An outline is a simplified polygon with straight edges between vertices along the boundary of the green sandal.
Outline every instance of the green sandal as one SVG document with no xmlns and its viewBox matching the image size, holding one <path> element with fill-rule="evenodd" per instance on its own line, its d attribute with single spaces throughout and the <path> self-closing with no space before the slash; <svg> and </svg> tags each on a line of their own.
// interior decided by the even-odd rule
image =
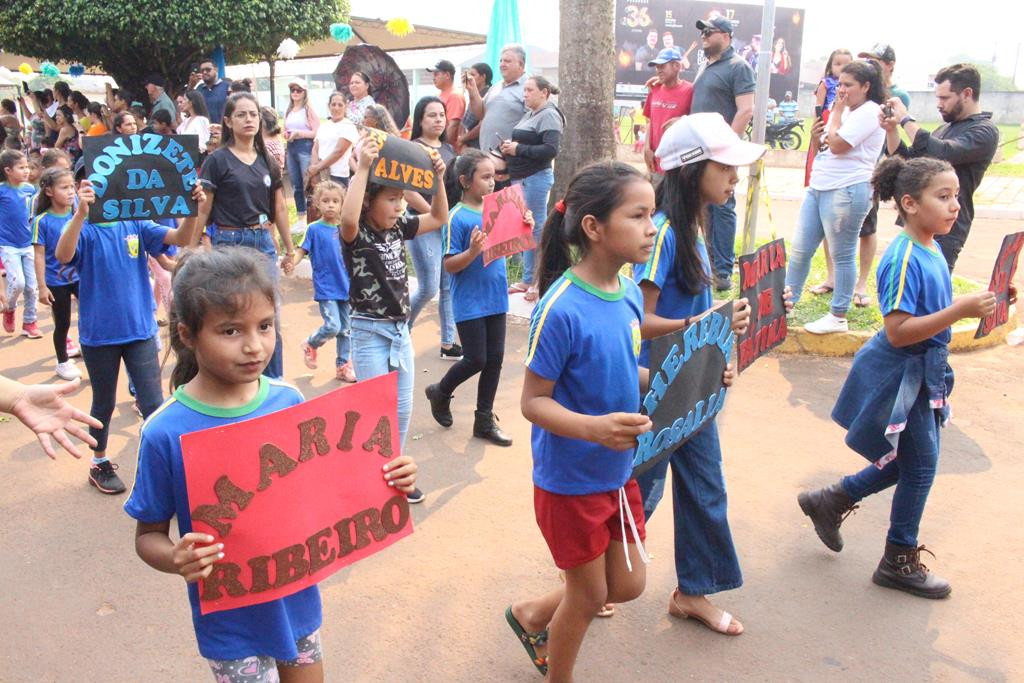
<svg viewBox="0 0 1024 683">
<path fill-rule="evenodd" d="M 548 639 L 548 633 L 547 629 L 539 633 L 528 633 L 513 615 L 511 605 L 505 610 L 505 617 L 507 622 L 517 636 L 530 657 L 533 664 L 541 674 L 546 676 L 548 668 L 547 665 L 547 656 L 539 657 L 534 646 L 541 646 L 546 644 Z"/>
</svg>

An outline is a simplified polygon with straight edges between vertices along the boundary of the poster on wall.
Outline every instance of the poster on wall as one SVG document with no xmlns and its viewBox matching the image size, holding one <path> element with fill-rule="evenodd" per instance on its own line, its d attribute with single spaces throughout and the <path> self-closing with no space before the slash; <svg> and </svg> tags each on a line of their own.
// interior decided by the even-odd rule
<svg viewBox="0 0 1024 683">
<path fill-rule="evenodd" d="M 717 16 L 725 16 L 733 25 L 733 47 L 756 71 L 761 45 L 762 6 L 754 5 L 677 0 L 616 0 L 615 46 L 617 57 L 615 99 L 620 100 L 643 100 L 645 96 L 644 82 L 656 73 L 648 64 L 660 50 L 669 47 L 678 47 L 683 56 L 683 68 L 679 77 L 693 83 L 699 70 L 707 60 L 701 48 L 700 34 L 695 24 L 699 20 L 709 20 Z M 788 89 L 796 97 L 798 92 L 804 10 L 777 6 L 770 69 L 771 77 L 770 96 L 780 102 Z"/>
</svg>

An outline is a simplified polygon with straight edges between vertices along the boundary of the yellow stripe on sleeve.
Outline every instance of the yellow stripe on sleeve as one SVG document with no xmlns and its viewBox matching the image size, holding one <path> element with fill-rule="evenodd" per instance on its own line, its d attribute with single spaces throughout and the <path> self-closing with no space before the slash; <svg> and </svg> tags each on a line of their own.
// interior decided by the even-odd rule
<svg viewBox="0 0 1024 683">
<path fill-rule="evenodd" d="M 40 214 L 33 219 L 32 226 L 32 237 L 31 239 L 33 244 L 39 243 L 39 221 L 43 218 L 45 214 Z"/>
<path fill-rule="evenodd" d="M 451 248 L 452 236 L 451 222 L 453 217 L 455 216 L 461 206 L 461 203 L 459 203 L 449 211 L 448 218 L 448 222 L 446 226 L 447 240 L 444 246 L 444 249 L 442 253 L 442 257 L 449 254 Z"/>
<path fill-rule="evenodd" d="M 891 309 L 894 310 L 898 309 L 901 301 L 904 290 L 908 266 L 910 258 L 914 245 L 908 241 L 907 247 L 901 268 L 899 279 L 899 283 L 896 296 Z"/>
<path fill-rule="evenodd" d="M 572 284 L 570 280 L 565 278 L 555 291 L 550 293 L 545 297 L 546 301 L 544 305 L 530 340 L 530 344 L 525 362 L 527 366 L 532 362 L 532 359 L 536 351 L 544 323 L 551 308 L 559 296 Z"/>
</svg>

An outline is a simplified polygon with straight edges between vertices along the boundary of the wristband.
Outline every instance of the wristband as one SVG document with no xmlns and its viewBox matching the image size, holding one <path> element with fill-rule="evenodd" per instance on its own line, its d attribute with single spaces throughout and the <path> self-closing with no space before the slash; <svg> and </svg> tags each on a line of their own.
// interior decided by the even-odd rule
<svg viewBox="0 0 1024 683">
<path fill-rule="evenodd" d="M 908 114 L 907 116 L 903 117 L 900 121 L 900 127 L 904 127 L 910 122 L 916 122 L 916 119 L 912 116 Z"/>
</svg>

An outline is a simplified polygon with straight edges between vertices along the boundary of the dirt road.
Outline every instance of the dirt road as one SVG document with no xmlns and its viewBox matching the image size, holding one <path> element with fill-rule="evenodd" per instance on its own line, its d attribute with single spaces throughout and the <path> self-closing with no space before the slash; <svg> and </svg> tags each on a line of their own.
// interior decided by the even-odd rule
<svg viewBox="0 0 1024 683">
<path fill-rule="evenodd" d="M 956 356 L 955 424 L 945 431 L 940 471 L 923 521 L 922 540 L 939 555 L 931 564 L 955 587 L 951 599 L 934 603 L 875 587 L 869 578 L 883 548 L 890 494 L 870 498 L 844 525 L 846 549 L 838 556 L 822 547 L 794 501 L 800 489 L 827 484 L 864 463 L 843 445 L 841 430 L 827 418 L 849 362 L 806 357 L 769 356 L 743 375 L 732 392 L 720 421 L 732 523 L 746 584 L 717 600 L 745 623 L 745 635 L 730 639 L 666 616 L 666 603 L 674 581 L 669 494 L 647 529 L 652 554 L 646 594 L 591 628 L 576 669 L 579 681 L 770 680 L 1024 680 L 1017 553 L 1021 547 L 1019 491 L 1023 488 L 1024 353 L 1017 346 Z M 466 386 L 455 395 L 455 426 L 447 431 L 432 422 L 421 390 L 450 366 L 437 358 L 437 310 L 430 308 L 413 333 L 417 352 L 416 401 L 408 450 L 419 460 L 426 503 L 413 509 L 417 532 L 390 549 L 343 571 L 322 584 L 325 618 L 323 640 L 329 681 L 540 681 L 501 615 L 508 602 L 552 588 L 558 579 L 533 517 L 528 425 L 517 412 L 527 328 L 510 325 L 506 361 L 496 411 L 517 443 L 506 450 L 470 438 L 474 386 Z M 211 676 L 196 650 L 182 581 L 151 570 L 136 557 L 132 545 L 134 523 L 121 511 L 124 496 L 104 497 L 86 484 L 87 464 L 64 456 L 50 462 L 17 422 L 0 423 L 4 485 L 0 490 L 0 586 L 0 681 L 205 681 Z M 326 368 L 311 374 L 302 366 L 299 344 L 320 320 L 303 282 L 288 281 L 285 288 L 286 377 L 310 397 L 336 387 Z M 52 374 L 51 342 L 0 336 L 0 370 L 24 381 L 50 381 Z M 110 452 L 127 482 L 134 476 L 138 426 L 122 377 L 122 391 L 113 422 Z M 963 262 L 966 273 L 986 279 L 991 260 L 981 239 Z M 90 396 L 86 386 L 73 401 L 87 410 Z M 779 208 L 776 221 L 796 213 L 791 206 Z M 44 333 L 53 328 L 44 313 Z"/>
</svg>

